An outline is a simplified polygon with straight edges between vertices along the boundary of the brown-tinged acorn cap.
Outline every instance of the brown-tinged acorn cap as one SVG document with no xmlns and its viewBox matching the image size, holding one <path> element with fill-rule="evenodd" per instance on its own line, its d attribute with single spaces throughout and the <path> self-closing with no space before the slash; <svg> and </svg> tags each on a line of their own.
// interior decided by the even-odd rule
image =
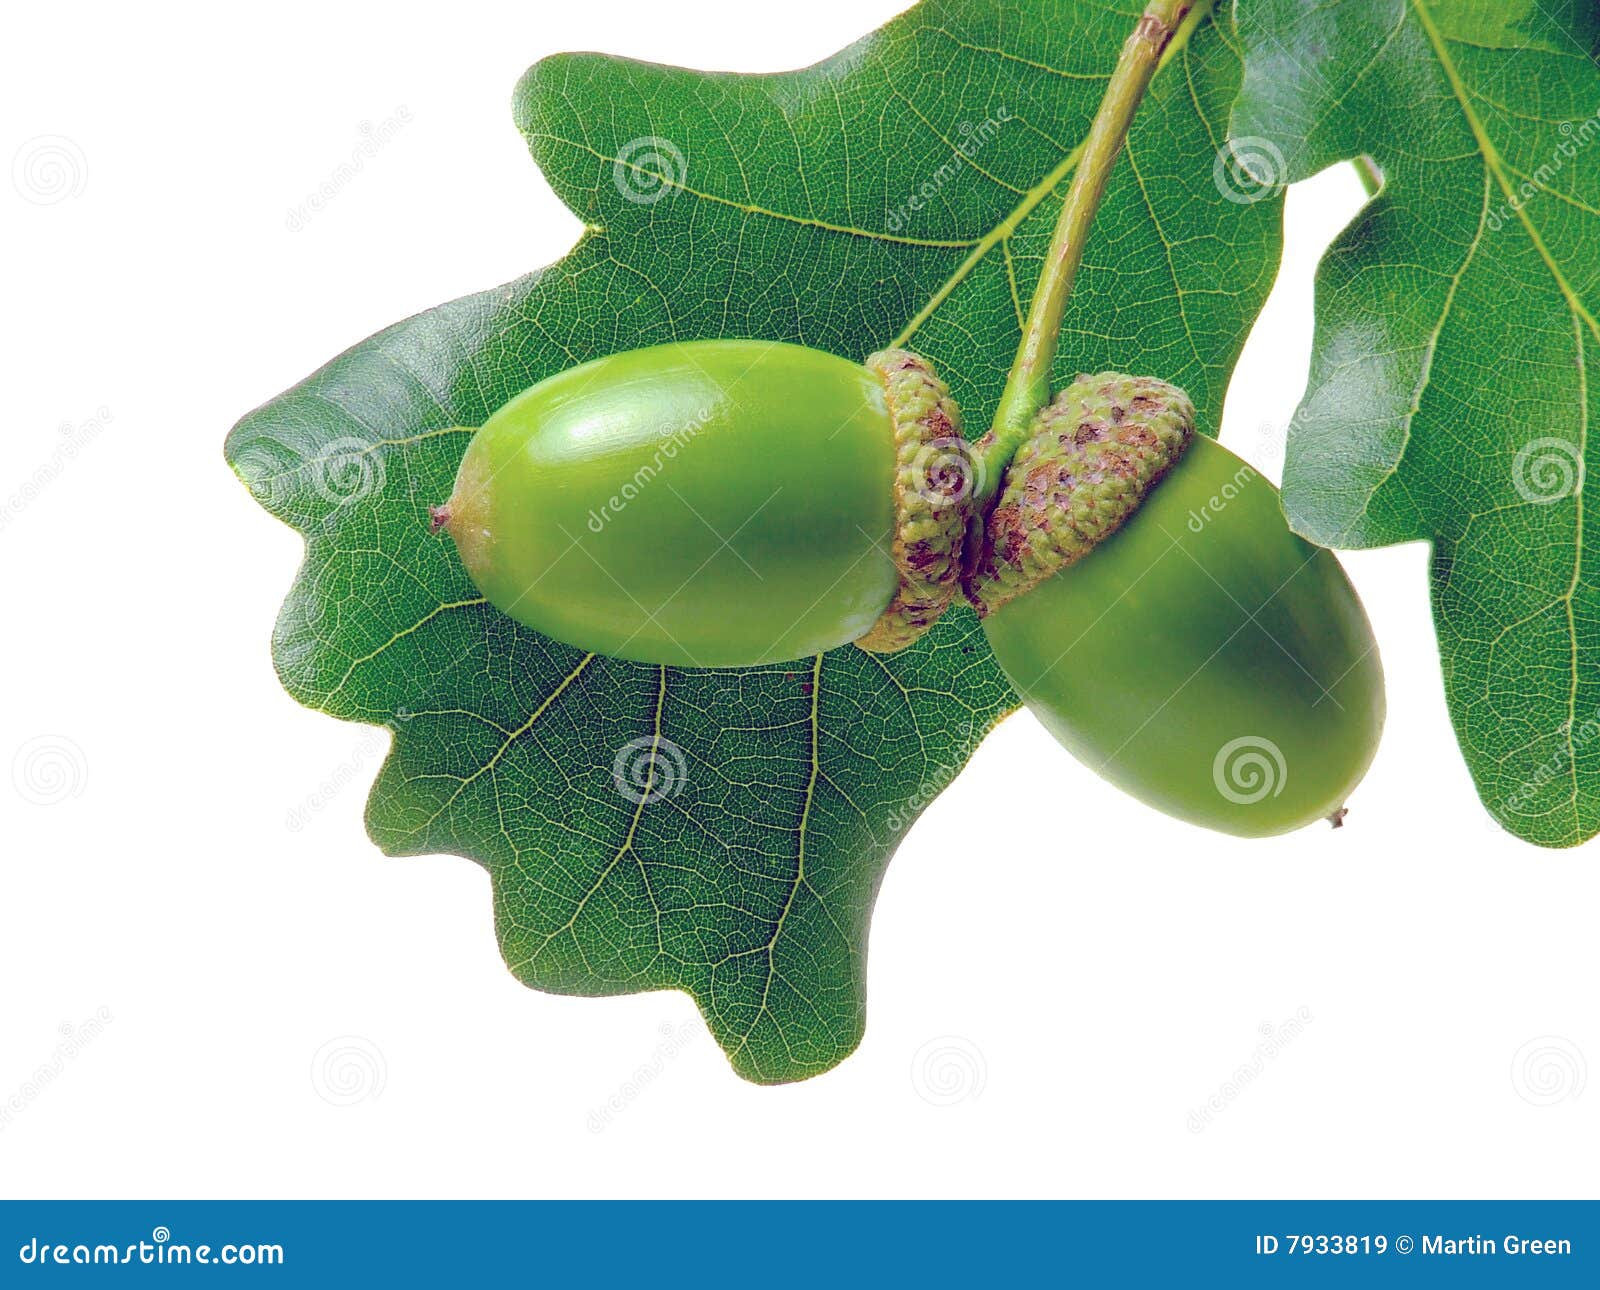
<svg viewBox="0 0 1600 1290">
<path fill-rule="evenodd" d="M 891 552 L 900 583 L 890 604 L 870 630 L 854 642 L 864 650 L 886 653 L 904 649 L 920 637 L 948 607 L 959 589 L 961 556 L 974 490 L 975 460 L 962 436 L 959 408 L 927 360 L 907 350 L 890 349 L 871 354 L 865 365 L 883 380 L 887 405 L 892 421 L 896 463 L 894 478 L 894 523 Z"/>
<path fill-rule="evenodd" d="M 981 616 L 990 613 L 1090 552 L 1125 521 L 1184 452 L 1194 432 L 1195 411 L 1184 390 L 1154 378 L 1105 372 L 1079 377 L 1036 414 L 1031 435 L 1008 466 L 1004 487 L 987 519 L 964 580 L 964 591 Z"/>
</svg>

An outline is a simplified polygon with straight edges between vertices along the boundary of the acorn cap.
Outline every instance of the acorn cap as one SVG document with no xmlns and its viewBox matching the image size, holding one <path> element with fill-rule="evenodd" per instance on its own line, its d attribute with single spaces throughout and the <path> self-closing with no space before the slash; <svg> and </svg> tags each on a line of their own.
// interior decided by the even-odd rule
<svg viewBox="0 0 1600 1290">
<path fill-rule="evenodd" d="M 1154 378 L 1106 372 L 1079 377 L 1036 414 L 1031 436 L 1017 452 L 1007 470 L 1004 488 L 985 522 L 963 582 L 966 595 L 983 617 L 1086 555 L 1131 517 L 1148 493 L 1182 455 L 1194 433 L 1195 411 L 1184 390 Z"/>
<path fill-rule="evenodd" d="M 899 574 L 899 585 L 890 604 L 868 632 L 853 642 L 864 650 L 885 653 L 901 650 L 915 642 L 949 606 L 959 589 L 962 547 L 972 504 L 976 460 L 962 436 L 959 408 L 927 360 L 907 350 L 889 349 L 872 354 L 864 365 L 884 381 L 886 403 L 891 417 L 896 457 L 891 555 Z"/>
</svg>

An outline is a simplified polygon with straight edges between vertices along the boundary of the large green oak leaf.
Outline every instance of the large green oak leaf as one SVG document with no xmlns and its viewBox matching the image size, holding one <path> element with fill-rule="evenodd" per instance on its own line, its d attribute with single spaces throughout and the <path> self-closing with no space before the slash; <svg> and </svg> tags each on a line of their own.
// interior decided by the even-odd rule
<svg viewBox="0 0 1600 1290">
<path fill-rule="evenodd" d="M 544 174 L 588 230 L 564 260 L 512 283 L 436 308 L 377 334 L 240 421 L 226 455 L 260 502 L 306 537 L 306 559 L 275 629 L 275 660 L 285 686 L 300 702 L 344 719 L 390 726 L 395 741 L 368 802 L 369 833 L 387 854 L 459 853 L 490 870 L 500 946 L 514 974 L 538 989 L 587 995 L 674 988 L 690 992 L 740 1075 L 767 1083 L 811 1076 L 843 1060 L 863 1034 L 868 922 L 886 862 L 917 816 L 1015 702 L 968 610 L 952 611 L 916 648 L 885 658 L 847 648 L 780 668 L 680 671 L 592 657 L 521 628 L 481 601 L 449 544 L 429 535 L 426 508 L 447 495 L 469 432 L 518 391 L 564 367 L 621 349 L 686 338 L 747 336 L 795 341 L 857 358 L 897 340 L 928 354 L 950 380 L 976 434 L 997 401 L 1064 187 L 1133 13 L 1109 3 L 926 3 L 815 67 L 778 75 L 710 74 L 575 53 L 538 62 L 516 87 L 514 116 Z M 1201 13 L 1173 43 L 1108 193 L 1067 320 L 1060 373 L 1114 367 L 1153 371 L 1187 386 L 1213 430 L 1230 371 L 1277 269 L 1280 204 L 1230 202 L 1211 176 L 1241 72 L 1233 35 Z"/>
<path fill-rule="evenodd" d="M 1540 845 L 1574 845 L 1600 830 L 1600 549 L 1596 544 L 1600 438 L 1592 438 L 1600 348 L 1600 71 L 1591 55 L 1600 40 L 1600 9 L 1576 0 L 1239 0 L 1236 22 L 1246 51 L 1246 77 L 1232 122 L 1235 151 L 1258 171 L 1296 180 L 1342 158 L 1370 155 L 1382 173 L 1382 189 L 1326 254 L 1317 279 L 1317 334 L 1308 387 L 1291 429 L 1283 493 L 1294 526 L 1322 545 L 1361 547 L 1421 539 L 1432 540 L 1432 600 L 1447 693 L 1458 738 L 1482 799 L 1505 829 Z"/>
</svg>

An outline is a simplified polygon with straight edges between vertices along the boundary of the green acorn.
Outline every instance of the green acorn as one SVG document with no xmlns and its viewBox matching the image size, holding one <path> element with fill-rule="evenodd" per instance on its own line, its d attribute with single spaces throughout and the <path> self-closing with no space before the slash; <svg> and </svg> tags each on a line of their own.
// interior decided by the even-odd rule
<svg viewBox="0 0 1600 1290">
<path fill-rule="evenodd" d="M 1194 408 L 1183 390 L 1150 378 L 1105 373 L 1079 378 L 1036 415 L 1031 439 L 1017 452 L 976 548 L 965 584 L 997 659 L 1023 699 L 1068 751 L 1120 787 L 1175 816 L 1230 833 L 1258 836 L 1288 831 L 1321 818 L 1337 819 L 1375 753 L 1385 711 L 1382 672 L 1368 619 L 1335 556 L 1290 532 L 1273 485 L 1218 443 L 1193 433 Z"/>
<path fill-rule="evenodd" d="M 476 432 L 461 463 L 451 499 L 432 512 L 435 528 L 448 530 L 472 579 L 491 603 L 521 623 L 576 647 L 617 657 L 682 666 L 746 666 L 793 660 L 852 642 L 880 652 L 904 648 L 929 628 L 958 593 L 960 553 L 973 493 L 957 407 L 927 361 L 905 350 L 884 350 L 861 364 L 798 345 L 749 340 L 708 340 L 665 345 L 614 354 L 553 375 L 512 400 Z"/>
</svg>

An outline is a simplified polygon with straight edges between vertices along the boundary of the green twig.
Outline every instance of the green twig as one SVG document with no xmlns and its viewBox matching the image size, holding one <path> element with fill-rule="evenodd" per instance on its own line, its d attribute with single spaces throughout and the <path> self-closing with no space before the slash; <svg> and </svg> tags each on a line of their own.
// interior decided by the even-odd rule
<svg viewBox="0 0 1600 1290">
<path fill-rule="evenodd" d="M 1050 400 L 1051 371 L 1064 312 L 1092 223 L 1133 118 L 1166 47 L 1193 6 L 1195 22 L 1212 6 L 1209 0 L 1151 0 L 1124 45 L 1074 171 L 1023 329 L 1023 336 L 988 437 L 983 441 L 981 484 L 974 497 L 981 515 L 997 493 L 1006 467 L 1026 437 L 1035 413 Z"/>
</svg>

